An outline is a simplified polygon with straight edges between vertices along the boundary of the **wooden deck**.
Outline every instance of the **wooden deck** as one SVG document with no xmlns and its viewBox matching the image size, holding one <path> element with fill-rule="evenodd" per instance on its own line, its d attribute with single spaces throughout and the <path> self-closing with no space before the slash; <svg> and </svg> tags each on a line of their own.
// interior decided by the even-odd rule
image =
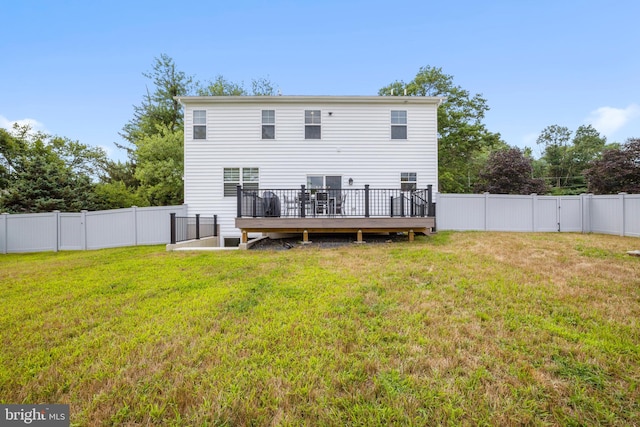
<svg viewBox="0 0 640 427">
<path fill-rule="evenodd" d="M 405 232 L 409 233 L 409 239 L 413 240 L 414 233 L 430 233 L 435 227 L 435 217 L 398 217 L 376 218 L 333 217 L 295 218 L 280 217 L 274 218 L 248 218 L 244 217 L 235 219 L 235 225 L 242 231 L 242 242 L 247 243 L 247 233 L 251 232 L 274 233 L 302 233 L 304 242 L 308 240 L 308 233 L 357 233 L 358 241 L 362 241 L 362 233 Z"/>
</svg>

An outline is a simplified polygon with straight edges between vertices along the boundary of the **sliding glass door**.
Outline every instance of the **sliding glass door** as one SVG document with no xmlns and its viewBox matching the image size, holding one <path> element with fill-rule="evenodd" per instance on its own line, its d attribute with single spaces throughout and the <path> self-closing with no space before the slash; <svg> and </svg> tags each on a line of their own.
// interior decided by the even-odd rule
<svg viewBox="0 0 640 427">
<path fill-rule="evenodd" d="M 307 175 L 307 188 L 314 192 L 319 189 L 326 189 L 332 192 L 340 192 L 342 187 L 342 176 L 316 175 Z"/>
</svg>

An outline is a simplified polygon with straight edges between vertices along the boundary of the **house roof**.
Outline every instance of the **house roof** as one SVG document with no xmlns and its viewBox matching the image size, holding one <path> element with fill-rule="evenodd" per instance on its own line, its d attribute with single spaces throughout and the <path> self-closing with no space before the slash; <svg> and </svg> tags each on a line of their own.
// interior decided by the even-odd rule
<svg viewBox="0 0 640 427">
<path fill-rule="evenodd" d="M 231 104 L 235 103 L 248 104 L 272 104 L 277 103 L 290 104 L 294 103 L 305 104 L 313 104 L 317 103 L 332 104 L 395 104 L 399 105 L 410 104 L 434 104 L 438 105 L 447 98 L 441 97 L 413 96 L 310 96 L 302 95 L 300 96 L 178 96 L 173 98 L 185 105 L 190 104 Z"/>
</svg>

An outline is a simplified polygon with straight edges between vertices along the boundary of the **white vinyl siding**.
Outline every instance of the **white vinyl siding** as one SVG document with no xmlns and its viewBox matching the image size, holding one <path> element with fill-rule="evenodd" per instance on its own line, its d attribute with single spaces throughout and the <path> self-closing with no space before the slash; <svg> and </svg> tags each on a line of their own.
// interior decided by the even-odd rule
<svg viewBox="0 0 640 427">
<path fill-rule="evenodd" d="M 289 103 L 277 100 L 270 102 L 268 98 L 250 103 L 240 101 L 236 103 L 192 103 L 185 106 L 185 128 L 185 202 L 189 208 L 189 216 L 198 213 L 209 215 L 217 214 L 221 225 L 221 235 L 235 238 L 241 233 L 235 228 L 236 206 L 235 197 L 224 197 L 224 189 L 221 180 L 225 168 L 249 166 L 259 168 L 259 189 L 293 189 L 307 184 L 307 176 L 341 176 L 343 189 L 362 189 L 366 183 L 373 188 L 400 188 L 400 173 L 405 172 L 416 173 L 417 188 L 425 188 L 430 184 L 437 190 L 437 125 L 435 104 L 368 104 L 363 102 L 341 103 L 305 103 L 295 100 Z M 406 112 L 410 122 L 410 138 L 399 143 L 390 139 L 390 110 L 401 109 Z M 189 132 L 193 110 L 207 109 L 207 144 L 192 140 Z M 322 111 L 322 140 L 305 139 L 305 110 Z M 276 110 L 277 140 L 263 140 L 261 133 L 262 110 Z M 353 186 L 348 185 L 349 178 L 353 179 Z"/>
</svg>

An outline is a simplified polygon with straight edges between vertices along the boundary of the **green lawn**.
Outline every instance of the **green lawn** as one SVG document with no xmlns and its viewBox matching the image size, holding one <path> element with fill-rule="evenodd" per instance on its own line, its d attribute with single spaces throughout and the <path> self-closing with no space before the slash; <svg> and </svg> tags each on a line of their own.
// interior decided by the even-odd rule
<svg viewBox="0 0 640 427">
<path fill-rule="evenodd" d="M 627 250 L 640 249 L 640 239 L 576 234 L 442 233 L 413 242 L 320 249 L 311 247 L 286 251 L 255 251 L 168 253 L 160 246 L 77 252 L 0 255 L 0 401 L 4 403 L 70 403 L 72 425 L 510 425 L 640 425 L 640 258 L 625 255 Z"/>
</svg>

